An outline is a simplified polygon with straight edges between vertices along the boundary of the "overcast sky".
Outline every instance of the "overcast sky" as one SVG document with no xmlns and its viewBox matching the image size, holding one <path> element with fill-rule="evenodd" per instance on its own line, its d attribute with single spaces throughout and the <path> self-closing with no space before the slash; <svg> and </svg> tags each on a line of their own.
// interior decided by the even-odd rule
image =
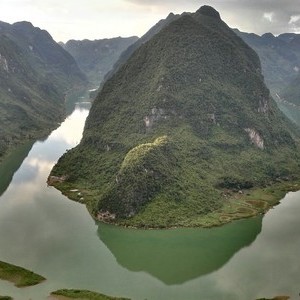
<svg viewBox="0 0 300 300">
<path fill-rule="evenodd" d="M 123 36 L 142 35 L 152 26 L 161 19 L 166 17 L 170 12 L 181 13 L 185 11 L 192 12 L 196 10 L 202 5 L 207 4 L 212 6 L 219 11 L 223 20 L 230 26 L 248 32 L 260 33 L 271 32 L 276 35 L 285 32 L 300 32 L 300 5 L 299 0 L 209 0 L 205 1 L 199 0 L 0 0 L 0 20 L 9 23 L 26 20 L 43 29 L 48 31 L 56 41 L 66 41 L 70 39 L 96 39 Z"/>
</svg>

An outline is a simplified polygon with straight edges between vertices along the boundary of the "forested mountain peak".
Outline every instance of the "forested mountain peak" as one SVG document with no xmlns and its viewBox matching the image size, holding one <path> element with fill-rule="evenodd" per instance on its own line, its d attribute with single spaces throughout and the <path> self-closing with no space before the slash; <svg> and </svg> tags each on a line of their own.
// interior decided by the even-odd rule
<svg viewBox="0 0 300 300">
<path fill-rule="evenodd" d="M 241 189 L 261 186 L 284 174 L 293 174 L 297 172 L 298 160 L 297 144 L 289 123 L 278 109 L 263 80 L 259 58 L 255 52 L 222 21 L 216 11 L 209 7 L 202 7 L 195 13 L 185 13 L 169 23 L 132 53 L 128 59 L 106 82 L 94 102 L 87 120 L 81 144 L 63 156 L 53 170 L 52 175 L 65 180 L 63 185 L 88 188 L 96 195 L 91 206 L 95 215 L 102 219 L 141 226 L 172 226 L 197 224 L 200 217 L 223 208 L 222 190 L 227 189 Z"/>
</svg>

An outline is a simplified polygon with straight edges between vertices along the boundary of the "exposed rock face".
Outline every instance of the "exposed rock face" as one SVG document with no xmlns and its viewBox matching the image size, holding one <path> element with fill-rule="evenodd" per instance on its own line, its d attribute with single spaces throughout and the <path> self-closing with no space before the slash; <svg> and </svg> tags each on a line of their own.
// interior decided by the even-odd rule
<svg viewBox="0 0 300 300">
<path fill-rule="evenodd" d="M 8 64 L 6 59 L 5 57 L 1 55 L 1 52 L 0 54 L 0 67 L 2 67 L 4 71 L 9 72 Z"/>
<path fill-rule="evenodd" d="M 262 138 L 259 134 L 255 129 L 246 128 L 245 130 L 249 135 L 249 137 L 252 143 L 258 147 L 258 148 L 263 150 L 264 148 L 264 142 Z"/>
<path fill-rule="evenodd" d="M 259 113 L 263 113 L 266 114 L 269 110 L 269 104 L 267 99 L 265 98 L 263 98 L 259 100 L 259 106 L 258 111 Z"/>
<path fill-rule="evenodd" d="M 151 110 L 151 114 L 147 116 L 144 117 L 145 127 L 146 125 L 146 130 L 151 130 L 155 122 L 159 121 L 160 120 L 165 120 L 169 118 L 169 114 L 164 110 L 166 109 L 160 108 L 152 108 Z"/>
</svg>

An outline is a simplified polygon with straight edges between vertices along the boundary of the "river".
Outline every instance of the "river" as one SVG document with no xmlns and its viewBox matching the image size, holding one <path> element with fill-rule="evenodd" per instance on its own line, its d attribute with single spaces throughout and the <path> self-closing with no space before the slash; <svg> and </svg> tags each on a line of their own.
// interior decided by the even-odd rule
<svg viewBox="0 0 300 300">
<path fill-rule="evenodd" d="M 154 230 L 147 231 L 120 228 L 94 222 L 84 205 L 69 200 L 53 187 L 47 187 L 46 180 L 52 167 L 61 155 L 80 141 L 85 120 L 89 110 L 89 103 L 78 103 L 72 114 L 47 139 L 20 147 L 0 165 L 0 254 L 0 260 L 19 265 L 42 275 L 47 278 L 45 282 L 34 287 L 18 289 L 8 282 L 0 280 L 0 295 L 11 295 L 16 300 L 37 300 L 46 299 L 50 292 L 62 288 L 89 289 L 110 295 L 128 297 L 134 300 L 192 300 L 196 299 L 211 300 L 253 300 L 260 297 L 272 297 L 278 295 L 288 295 L 295 299 L 299 299 L 300 285 L 300 265 L 299 261 L 300 245 L 300 192 L 290 193 L 273 209 L 264 216 L 238 221 L 218 228 L 208 229 L 190 229 Z"/>
</svg>

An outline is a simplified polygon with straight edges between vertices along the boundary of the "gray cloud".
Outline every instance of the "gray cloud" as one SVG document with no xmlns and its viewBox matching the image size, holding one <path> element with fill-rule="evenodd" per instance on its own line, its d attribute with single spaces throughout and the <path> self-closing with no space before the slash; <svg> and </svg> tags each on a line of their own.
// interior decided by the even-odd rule
<svg viewBox="0 0 300 300">
<path fill-rule="evenodd" d="M 220 12 L 222 18 L 229 26 L 238 28 L 243 31 L 261 34 L 267 32 L 278 34 L 284 32 L 300 32 L 300 9 L 299 0 L 193 0 L 112 0 L 108 1 L 98 0 L 91 0 L 87 1 L 81 0 L 1 0 L 0 20 L 10 23 L 25 20 L 32 22 L 36 26 L 48 30 L 57 41 L 61 40 L 66 41 L 70 39 L 95 39 L 118 36 L 142 35 L 159 20 L 166 17 L 169 12 L 180 13 L 187 11 L 193 12 L 206 3 L 214 7 Z"/>
<path fill-rule="evenodd" d="M 166 11 L 172 11 L 180 9 L 186 10 L 191 9 L 195 10 L 202 5 L 207 4 L 216 8 L 220 13 L 224 21 L 228 23 L 229 26 L 238 28 L 245 31 L 261 34 L 266 32 L 270 32 L 277 34 L 284 32 L 300 32 L 300 9 L 299 0 L 228 0 L 226 1 L 218 0 L 205 1 L 199 0 L 127 0 L 125 1 L 141 6 L 147 6 Z"/>
</svg>

